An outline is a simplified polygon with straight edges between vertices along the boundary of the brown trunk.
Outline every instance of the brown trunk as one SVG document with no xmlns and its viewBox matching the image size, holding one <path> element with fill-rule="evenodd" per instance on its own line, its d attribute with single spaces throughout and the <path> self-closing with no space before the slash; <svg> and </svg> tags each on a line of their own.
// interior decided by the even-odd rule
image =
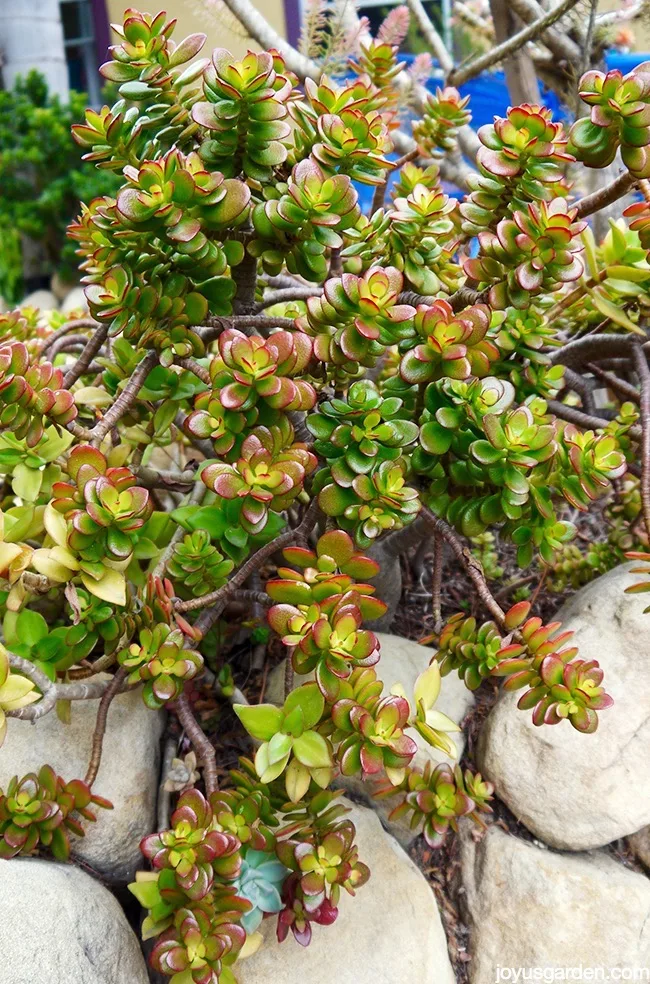
<svg viewBox="0 0 650 984">
<path fill-rule="evenodd" d="M 507 85 L 512 105 L 518 105 L 522 103 L 540 103 L 541 99 L 537 77 L 532 60 L 526 52 L 525 48 L 521 48 L 503 62 Z M 509 0 L 490 0 L 490 6 L 494 24 L 496 43 L 500 44 L 516 33 L 520 26 L 510 9 Z"/>
</svg>

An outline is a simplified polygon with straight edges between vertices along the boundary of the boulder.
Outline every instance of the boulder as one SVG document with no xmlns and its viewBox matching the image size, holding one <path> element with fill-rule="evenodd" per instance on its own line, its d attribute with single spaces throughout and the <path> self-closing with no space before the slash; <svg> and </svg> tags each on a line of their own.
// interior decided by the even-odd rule
<svg viewBox="0 0 650 984">
<path fill-rule="evenodd" d="M 566 629 L 573 630 L 581 659 L 597 659 L 604 670 L 606 691 L 614 698 L 614 706 L 601 712 L 598 730 L 590 735 L 581 734 L 564 722 L 554 726 L 533 727 L 530 712 L 516 709 L 517 695 L 504 695 L 489 715 L 480 741 L 478 758 L 481 771 L 495 784 L 497 794 L 532 833 L 548 844 L 559 849 L 582 850 L 602 846 L 637 831 L 650 822 L 650 758 L 647 753 L 650 736 L 650 616 L 642 613 L 647 604 L 647 596 L 625 594 L 624 589 L 640 579 L 629 571 L 632 564 L 621 565 L 576 593 L 556 615 Z"/>
<path fill-rule="evenodd" d="M 402 595 L 402 575 L 399 556 L 388 549 L 385 541 L 380 540 L 372 545 L 365 553 L 379 564 L 379 573 L 370 580 L 375 589 L 376 597 L 382 600 L 387 606 L 385 614 L 376 619 L 365 622 L 364 627 L 377 632 L 381 631 L 388 632 L 393 621 Z"/>
<path fill-rule="evenodd" d="M 65 296 L 61 304 L 61 309 L 62 313 L 67 314 L 71 312 L 81 310 L 86 313 L 88 310 L 88 305 L 85 293 L 82 287 L 76 286 L 70 290 Z"/>
<path fill-rule="evenodd" d="M 57 864 L 38 859 L 16 859 L 11 861 L 0 861 L 0 954 L 0 984 L 33 984 L 37 981 L 47 984 L 148 984 L 148 975 L 138 941 L 114 896 L 92 877 L 71 865 Z"/>
<path fill-rule="evenodd" d="M 146 709 L 139 691 L 120 695 L 114 699 L 109 710 L 101 763 L 93 790 L 113 803 L 114 810 L 97 809 L 97 822 L 84 822 L 86 833 L 84 838 L 71 837 L 72 847 L 77 856 L 111 881 L 129 881 L 142 863 L 139 840 L 154 829 L 159 763 L 159 745 L 164 723 L 164 714 Z M 5 788 L 11 777 L 38 770 L 43 764 L 49 764 L 66 780 L 84 777 L 89 761 L 98 700 L 73 702 L 70 724 L 63 724 L 53 712 L 34 722 L 15 720 L 9 722 L 7 739 L 0 752 L 0 787 Z"/>
<path fill-rule="evenodd" d="M 478 844 L 469 832 L 462 835 L 462 872 L 470 932 L 470 984 L 489 984 L 516 980 L 497 971 L 522 968 L 528 974 L 531 968 L 602 967 L 605 975 L 600 980 L 641 978 L 609 976 L 614 969 L 647 968 L 650 963 L 650 881 L 643 876 L 630 871 L 603 853 L 579 854 L 560 854 L 531 845 L 492 826 Z"/>
<path fill-rule="evenodd" d="M 50 279 L 50 289 L 59 302 L 63 301 L 67 294 L 77 286 L 77 281 L 64 280 L 58 272 L 55 272 Z"/>
<path fill-rule="evenodd" d="M 428 666 L 434 651 L 415 642 L 391 634 L 376 632 L 381 646 L 381 658 L 376 667 L 378 675 L 384 682 L 387 695 L 395 683 L 401 683 L 410 698 L 416 679 Z M 377 811 L 386 825 L 403 846 L 407 847 L 418 834 L 420 830 L 412 831 L 404 821 L 393 822 L 388 820 L 388 816 L 396 804 L 396 800 L 374 800 L 371 795 L 372 785 L 359 779 L 340 776 L 335 784 L 344 789 L 356 800 L 360 800 Z M 474 697 L 455 673 L 443 678 L 440 696 L 435 706 L 459 725 L 473 705 Z M 418 744 L 418 750 L 411 764 L 420 768 L 430 761 L 434 763 L 458 761 L 463 754 L 465 739 L 463 731 L 451 734 L 458 751 L 458 759 L 453 760 L 425 743 L 412 728 L 406 731 Z M 265 699 L 278 704 L 283 703 L 285 667 L 285 660 L 270 673 Z M 295 686 L 299 685 L 308 678 L 295 676 Z"/>
<path fill-rule="evenodd" d="M 20 304 L 20 307 L 33 307 L 45 312 L 58 309 L 59 304 L 57 299 L 52 291 L 44 289 L 39 289 L 26 296 Z"/>
<path fill-rule="evenodd" d="M 407 981 L 411 984 L 454 984 L 455 979 L 448 955 L 446 939 L 434 895 L 424 877 L 395 841 L 382 829 L 378 819 L 371 811 L 353 806 L 350 816 L 356 826 L 360 857 L 371 868 L 371 878 L 352 899 L 343 891 L 337 923 L 330 927 L 314 926 L 311 944 L 306 948 L 299 946 L 290 935 L 284 943 L 278 945 L 275 935 L 275 918 L 263 922 L 265 944 L 256 954 L 235 965 L 239 984 L 363 984 L 394 984 Z"/>
</svg>

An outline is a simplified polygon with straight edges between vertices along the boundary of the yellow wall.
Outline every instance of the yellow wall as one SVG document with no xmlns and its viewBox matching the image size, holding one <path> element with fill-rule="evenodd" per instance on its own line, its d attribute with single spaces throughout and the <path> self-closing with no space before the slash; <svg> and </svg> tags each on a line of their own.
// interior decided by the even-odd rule
<svg viewBox="0 0 650 984">
<path fill-rule="evenodd" d="M 245 32 L 219 0 L 157 0 L 130 0 L 106 0 L 107 12 L 110 23 L 122 23 L 124 8 L 131 6 L 156 14 L 159 9 L 165 9 L 169 18 L 176 17 L 178 21 L 173 38 L 178 42 L 191 33 L 202 32 L 209 36 L 200 56 L 207 55 L 215 47 L 226 47 L 238 56 L 243 55 L 248 47 L 258 50 L 259 44 L 250 42 Z M 283 0 L 258 0 L 257 6 L 263 13 L 265 18 L 282 36 L 286 36 L 284 8 Z"/>
</svg>

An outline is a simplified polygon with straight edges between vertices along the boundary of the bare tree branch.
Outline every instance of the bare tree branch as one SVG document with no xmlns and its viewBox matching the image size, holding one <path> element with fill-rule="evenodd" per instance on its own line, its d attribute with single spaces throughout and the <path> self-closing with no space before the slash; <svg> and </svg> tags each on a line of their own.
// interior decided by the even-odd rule
<svg viewBox="0 0 650 984">
<path fill-rule="evenodd" d="M 323 291 L 322 287 L 318 285 L 308 286 L 297 286 L 289 287 L 279 289 L 265 295 L 262 301 L 257 304 L 256 311 L 261 311 L 276 304 L 289 302 L 291 301 L 306 300 L 310 297 L 321 295 Z"/>
<path fill-rule="evenodd" d="M 561 60 L 566 61 L 577 68 L 581 65 L 581 52 L 578 46 L 569 38 L 567 34 L 552 27 L 544 30 L 541 36 L 541 41 Z M 530 25 L 538 21 L 544 16 L 545 10 L 536 0 L 509 0 L 512 11 L 518 15 L 525 24 Z"/>
<path fill-rule="evenodd" d="M 465 569 L 485 607 L 500 625 L 504 624 L 505 613 L 489 590 L 481 565 L 451 526 L 433 513 L 428 508 L 424 507 L 420 514 L 425 522 L 434 532 L 439 534 L 450 546 L 457 559 Z"/>
<path fill-rule="evenodd" d="M 263 16 L 261 10 L 256 7 L 248 0 L 224 0 L 225 5 L 249 33 L 250 37 L 254 39 L 265 49 L 274 48 L 278 50 L 284 58 L 288 68 L 303 80 L 309 76 L 318 81 L 323 71 L 318 63 L 300 53 L 279 34 L 275 30 Z"/>
<path fill-rule="evenodd" d="M 175 607 L 176 612 L 185 612 L 217 605 L 224 602 L 244 585 L 249 576 L 259 568 L 261 564 L 279 550 L 294 543 L 296 540 L 305 539 L 316 524 L 319 511 L 318 500 L 314 499 L 307 510 L 302 521 L 296 528 L 287 530 L 259 549 L 235 572 L 226 585 L 211 593 L 200 597 L 178 602 Z"/>
<path fill-rule="evenodd" d="M 420 0 L 407 0 L 408 6 L 425 41 L 439 62 L 445 76 L 452 72 L 454 67 L 453 59 L 446 47 L 443 40 L 435 28 Z"/>
<path fill-rule="evenodd" d="M 459 86 L 516 52 L 528 42 L 538 37 L 545 29 L 553 24 L 577 4 L 580 0 L 563 0 L 558 5 L 546 13 L 542 17 L 491 50 L 465 65 L 452 70 L 448 76 L 447 81 L 450 85 Z"/>
<path fill-rule="evenodd" d="M 94 358 L 100 350 L 108 334 L 109 324 L 98 324 L 92 336 L 88 339 L 84 349 L 81 353 L 75 364 L 69 369 L 64 378 L 63 382 L 63 386 L 68 389 L 88 370 Z"/>
</svg>

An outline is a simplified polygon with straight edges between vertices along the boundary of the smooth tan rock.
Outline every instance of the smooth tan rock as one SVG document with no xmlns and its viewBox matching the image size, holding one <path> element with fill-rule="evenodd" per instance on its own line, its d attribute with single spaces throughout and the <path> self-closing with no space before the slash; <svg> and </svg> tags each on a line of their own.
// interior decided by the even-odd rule
<svg viewBox="0 0 650 984">
<path fill-rule="evenodd" d="M 239 984 L 408 984 L 454 984 L 455 979 L 449 959 L 446 940 L 435 898 L 424 877 L 391 836 L 384 831 L 375 815 L 365 808 L 353 807 L 350 816 L 356 825 L 360 858 L 368 864 L 372 873 L 369 882 L 352 898 L 343 893 L 338 920 L 330 927 L 314 926 L 312 943 L 306 949 L 299 946 L 291 936 L 281 945 L 275 939 L 275 919 L 264 920 L 265 945 L 253 956 L 235 965 Z"/>
<path fill-rule="evenodd" d="M 517 694 L 502 697 L 487 719 L 479 747 L 479 768 L 495 785 L 497 794 L 535 835 L 555 848 L 577 850 L 599 847 L 638 831 L 650 821 L 650 615 L 643 615 L 648 596 L 624 594 L 625 588 L 641 579 L 629 571 L 633 563 L 620 566 L 579 591 L 556 615 L 566 629 L 574 630 L 580 658 L 599 661 L 605 672 L 604 685 L 615 701 L 614 706 L 600 713 L 599 729 L 592 735 L 582 735 L 566 723 L 536 728 L 531 721 L 531 713 L 516 709 Z"/>
<path fill-rule="evenodd" d="M 647 968 L 650 964 L 650 881 L 642 875 L 632 872 L 601 852 L 586 854 L 559 854 L 527 843 L 492 826 L 480 842 L 476 843 L 469 832 L 462 834 L 462 872 L 471 934 L 469 971 L 471 984 L 494 984 L 507 978 L 498 975 L 497 968 L 529 968 L 604 967 L 604 977 L 591 979 L 609 980 L 612 970 Z"/>
<path fill-rule="evenodd" d="M 82 287 L 76 286 L 67 292 L 61 304 L 61 311 L 67 315 L 71 312 L 80 310 L 84 312 L 88 312 L 88 305 L 85 293 Z"/>
<path fill-rule="evenodd" d="M 136 984 L 148 984 L 148 974 L 138 941 L 115 897 L 97 881 L 78 868 L 38 859 L 16 859 L 11 861 L 0 861 L 0 984 Z"/>
<path fill-rule="evenodd" d="M 146 709 L 139 690 L 116 697 L 109 710 L 101 764 L 94 788 L 97 794 L 109 799 L 115 805 L 113 810 L 98 809 L 96 823 L 83 822 L 87 833 L 84 838 L 71 838 L 73 849 L 77 856 L 112 881 L 129 881 L 142 862 L 139 846 L 140 839 L 154 829 L 159 763 L 159 745 L 164 723 L 164 714 Z M 54 711 L 34 723 L 18 720 L 10 720 L 6 741 L 0 752 L 0 787 L 5 788 L 13 774 L 21 776 L 48 763 L 66 780 L 85 777 L 90 755 L 98 700 L 73 702 L 71 724 L 64 725 Z"/>
<path fill-rule="evenodd" d="M 59 273 L 55 272 L 50 279 L 50 289 L 60 303 L 77 285 L 78 281 L 67 281 L 61 278 Z"/>
<path fill-rule="evenodd" d="M 28 306 L 37 308 L 44 312 L 58 309 L 59 304 L 57 299 L 52 291 L 44 289 L 39 289 L 26 296 L 21 303 L 19 307 L 24 307 Z"/>
</svg>

